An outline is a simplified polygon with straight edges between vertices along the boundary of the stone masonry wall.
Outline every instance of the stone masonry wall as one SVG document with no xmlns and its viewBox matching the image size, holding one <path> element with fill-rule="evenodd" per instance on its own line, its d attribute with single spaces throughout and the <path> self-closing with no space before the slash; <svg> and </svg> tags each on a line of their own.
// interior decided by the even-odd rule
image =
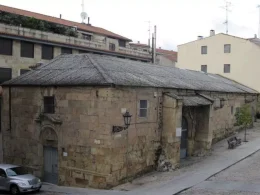
<svg viewBox="0 0 260 195">
<path fill-rule="evenodd" d="M 59 184 L 63 185 L 84 187 L 88 186 L 96 188 L 108 188 L 152 169 L 156 166 L 157 156 L 156 152 L 164 140 L 168 141 L 166 151 L 173 165 L 179 162 L 179 140 L 173 136 L 176 128 L 180 126 L 180 120 L 173 122 L 173 129 L 169 128 L 165 135 L 171 135 L 168 140 L 165 136 L 161 139 L 164 128 L 162 92 L 172 92 L 178 95 L 194 95 L 195 91 L 179 90 L 168 90 L 152 88 L 112 88 L 90 87 L 41 87 L 11 87 L 11 102 L 12 106 L 11 121 L 11 130 L 9 120 L 9 89 L 5 87 L 3 92 L 2 117 L 3 157 L 5 163 L 11 163 L 30 166 L 37 176 L 43 177 L 43 148 L 42 133 L 47 129 L 52 129 L 58 136 Z M 228 97 L 224 107 L 216 110 L 211 107 L 210 116 L 210 130 L 214 135 L 212 139 L 220 138 L 226 135 L 224 124 L 233 124 L 233 118 L 230 113 L 230 105 L 242 104 L 244 96 L 240 95 L 214 94 L 207 94 L 212 97 L 223 96 Z M 38 117 L 43 109 L 43 97 L 55 95 L 55 113 L 45 118 Z M 131 124 L 129 128 L 118 133 L 112 133 L 112 126 L 124 126 L 122 112 L 126 108 L 132 115 Z M 139 100 L 148 100 L 148 115 L 144 118 L 139 117 Z M 181 119 L 181 110 L 180 108 L 171 120 Z M 177 106 L 181 107 L 181 104 L 174 103 L 173 107 Z M 224 122 L 224 118 L 228 118 L 228 123 Z M 67 152 L 68 156 L 63 156 L 63 152 Z M 173 147 L 169 147 L 173 143 Z"/>
<path fill-rule="evenodd" d="M 158 131 L 158 98 L 153 95 L 158 90 L 144 89 L 130 89 L 90 88 L 33 88 L 12 88 L 12 128 L 10 132 L 9 127 L 9 101 L 8 88 L 4 88 L 3 101 L 3 110 L 2 114 L 3 120 L 2 126 L 4 143 L 3 147 L 4 162 L 25 165 L 31 167 L 37 176 L 42 176 L 43 170 L 43 147 L 39 136 L 46 126 L 54 129 L 58 136 L 59 180 L 60 185 L 78 186 L 83 187 L 90 186 L 96 188 L 107 188 L 115 185 L 127 178 L 134 176 L 138 173 L 152 169 L 155 162 L 155 152 L 159 145 L 160 135 Z M 61 125 L 44 119 L 40 123 L 34 120 L 39 116 L 43 107 L 43 95 L 55 95 L 56 103 L 55 113 L 52 116 L 62 121 Z M 124 124 L 121 109 L 126 108 L 132 115 L 132 120 L 130 128 L 119 133 L 112 133 L 112 125 L 123 126 Z M 142 99 L 149 100 L 148 118 L 142 118 L 138 117 L 138 102 Z M 67 157 L 62 155 L 63 150 L 68 153 Z"/>
<path fill-rule="evenodd" d="M 246 96 L 242 94 L 227 94 L 215 93 L 211 93 L 211 98 L 215 99 L 218 98 L 223 99 L 223 107 L 221 108 L 214 108 L 215 104 L 211 106 L 210 123 L 210 131 L 213 133 L 212 138 L 212 142 L 214 143 L 234 133 L 235 129 L 236 129 L 235 125 L 236 121 L 235 115 L 236 111 L 244 105 L 246 104 L 251 105 L 249 106 L 255 110 L 256 110 L 256 106 L 257 100 L 256 96 L 252 96 L 248 95 Z"/>
</svg>

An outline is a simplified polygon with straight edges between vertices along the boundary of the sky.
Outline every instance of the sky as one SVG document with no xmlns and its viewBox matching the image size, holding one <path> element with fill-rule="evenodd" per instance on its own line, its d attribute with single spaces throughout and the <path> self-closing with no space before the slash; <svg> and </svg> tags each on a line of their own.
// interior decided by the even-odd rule
<svg viewBox="0 0 260 195">
<path fill-rule="evenodd" d="M 177 50 L 177 45 L 196 40 L 198 35 L 203 36 L 209 36 L 211 28 L 218 33 L 225 33 L 226 27 L 223 23 L 225 22 L 226 14 L 225 10 L 220 7 L 225 6 L 225 0 L 85 0 L 85 10 L 90 18 L 90 23 L 94 26 L 101 27 L 131 39 L 135 42 L 148 43 L 149 31 L 149 20 L 151 23 L 151 32 L 154 30 L 153 26 L 157 25 L 157 47 L 161 47 L 162 49 Z M 82 0 L 4 0 L 0 0 L 0 4 L 13 7 L 27 10 L 57 17 L 62 13 L 62 18 L 78 22 L 81 22 L 80 14 L 82 11 Z M 260 5 L 260 0 L 230 0 L 231 3 L 229 15 L 229 34 L 246 38 L 252 37 L 258 33 L 259 21 L 259 10 L 256 5 Z"/>
</svg>

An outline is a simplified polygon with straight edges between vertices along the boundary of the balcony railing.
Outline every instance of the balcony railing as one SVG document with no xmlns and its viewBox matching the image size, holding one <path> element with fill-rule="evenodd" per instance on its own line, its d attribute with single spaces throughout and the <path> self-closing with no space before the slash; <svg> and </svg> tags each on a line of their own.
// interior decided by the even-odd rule
<svg viewBox="0 0 260 195">
<path fill-rule="evenodd" d="M 66 36 L 47 32 L 32 29 L 15 26 L 8 25 L 0 23 L 0 33 L 3 33 L 11 35 L 22 36 L 24 37 L 36 39 L 44 41 L 54 42 L 55 43 L 68 44 L 82 47 L 91 48 L 110 51 L 109 50 L 108 45 L 104 39 L 104 41 L 96 40 L 95 39 L 90 41 L 84 39 Z M 151 58 L 151 55 L 147 52 L 137 51 L 132 49 L 121 47 L 115 49 L 115 51 L 122 54 L 138 56 L 139 57 Z"/>
</svg>

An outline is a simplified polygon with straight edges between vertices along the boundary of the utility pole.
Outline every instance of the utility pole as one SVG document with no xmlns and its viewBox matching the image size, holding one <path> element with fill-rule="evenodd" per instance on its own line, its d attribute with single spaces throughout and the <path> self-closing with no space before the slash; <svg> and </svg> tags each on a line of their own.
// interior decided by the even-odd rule
<svg viewBox="0 0 260 195">
<path fill-rule="evenodd" d="M 228 34 L 229 30 L 229 16 L 228 18 L 229 14 L 228 16 L 229 12 L 231 12 L 231 10 L 229 9 L 231 5 L 231 2 L 230 2 L 226 0 L 225 0 L 225 4 L 227 5 L 220 7 L 224 9 L 225 9 L 226 15 L 226 19 L 224 23 L 226 26 L 226 34 Z"/>
</svg>

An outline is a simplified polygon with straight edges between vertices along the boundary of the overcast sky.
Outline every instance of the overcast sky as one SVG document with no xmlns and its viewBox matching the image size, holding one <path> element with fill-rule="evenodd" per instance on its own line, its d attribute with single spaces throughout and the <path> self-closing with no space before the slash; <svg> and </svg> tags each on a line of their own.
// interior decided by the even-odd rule
<svg viewBox="0 0 260 195">
<path fill-rule="evenodd" d="M 147 21 L 151 21 L 151 25 L 157 25 L 158 30 L 157 35 L 157 46 L 165 49 L 176 50 L 178 44 L 182 44 L 196 39 L 198 35 L 208 36 L 210 29 L 216 30 L 216 33 L 225 32 L 225 26 L 223 23 L 225 20 L 225 10 L 220 7 L 225 5 L 225 0 L 85 0 L 85 10 L 90 17 L 90 21 L 92 25 L 101 27 L 127 37 L 136 42 L 139 41 L 143 43 L 147 43 L 148 37 L 148 25 Z M 5 0 L 0 0 L 0 4 L 36 12 L 52 16 L 59 17 L 59 13 L 65 19 L 81 22 L 80 16 L 81 10 L 81 0 Z M 260 4 L 260 0 L 229 0 L 233 3 L 230 9 L 232 10 L 229 14 L 229 33 L 233 35 L 240 36 L 246 38 L 252 37 L 258 33 L 259 11 L 256 7 Z"/>
</svg>

